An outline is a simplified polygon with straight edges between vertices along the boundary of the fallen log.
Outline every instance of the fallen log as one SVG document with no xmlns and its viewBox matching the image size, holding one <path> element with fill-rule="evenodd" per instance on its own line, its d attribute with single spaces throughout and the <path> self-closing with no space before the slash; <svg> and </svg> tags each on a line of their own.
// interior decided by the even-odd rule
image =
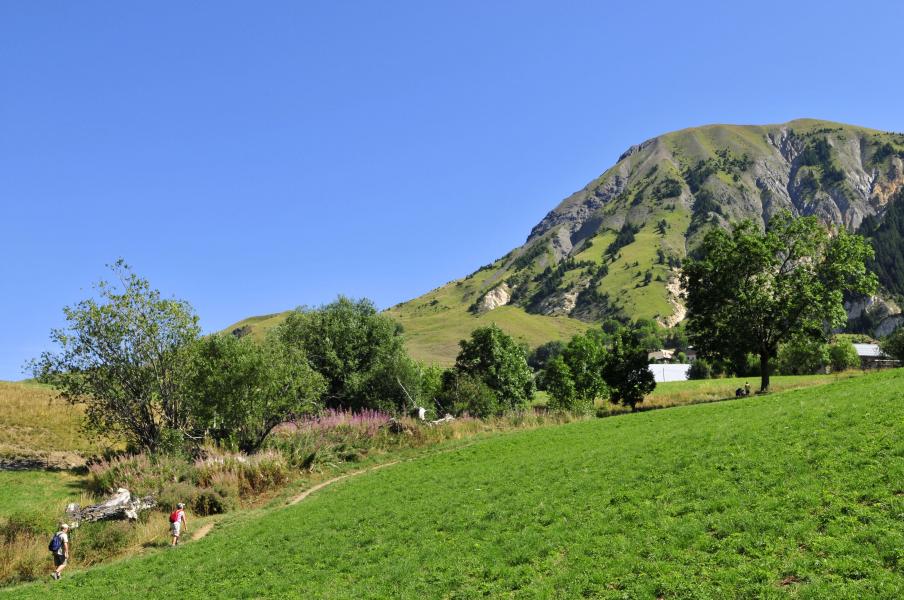
<svg viewBox="0 0 904 600">
<path fill-rule="evenodd" d="M 456 420 L 451 414 L 446 413 L 445 416 L 439 419 L 435 420 L 429 422 L 431 426 L 435 426 Z"/>
<path fill-rule="evenodd" d="M 157 504 L 152 496 L 141 498 L 137 497 L 133 498 L 129 490 L 120 487 L 111 498 L 99 504 L 87 506 L 83 508 L 74 503 L 68 505 L 66 511 L 68 516 L 77 524 L 81 522 L 94 522 L 102 520 L 123 519 L 136 520 L 140 511 L 152 508 Z"/>
</svg>

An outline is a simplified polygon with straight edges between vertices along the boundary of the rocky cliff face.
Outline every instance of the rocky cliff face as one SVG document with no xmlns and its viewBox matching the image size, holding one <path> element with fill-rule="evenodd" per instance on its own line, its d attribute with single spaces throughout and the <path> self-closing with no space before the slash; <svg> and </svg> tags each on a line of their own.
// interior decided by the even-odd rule
<svg viewBox="0 0 904 600">
<path fill-rule="evenodd" d="M 524 245 L 495 262 L 486 281 L 505 281 L 509 301 L 531 312 L 593 320 L 610 315 L 654 318 L 669 326 L 683 319 L 683 308 L 674 287 L 675 271 L 708 227 L 748 218 L 764 224 L 779 211 L 816 216 L 826 224 L 856 230 L 867 216 L 881 219 L 890 201 L 904 185 L 904 135 L 821 121 L 801 120 L 773 126 L 743 126 L 717 125 L 673 132 L 646 141 L 627 150 L 613 167 L 559 204 L 533 228 Z M 487 294 L 484 311 L 499 303 L 494 295 Z"/>
</svg>

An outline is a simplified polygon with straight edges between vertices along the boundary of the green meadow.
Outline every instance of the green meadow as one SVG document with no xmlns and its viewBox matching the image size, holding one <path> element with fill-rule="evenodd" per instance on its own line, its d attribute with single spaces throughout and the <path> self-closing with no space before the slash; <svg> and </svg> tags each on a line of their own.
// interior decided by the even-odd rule
<svg viewBox="0 0 904 600">
<path fill-rule="evenodd" d="M 200 542 L 71 574 L 61 582 L 27 585 L 6 591 L 9 596 L 87 598 L 185 597 L 396 598 L 901 598 L 904 579 L 904 369 L 728 402 L 679 407 L 494 436 L 463 448 L 396 465 L 336 483 L 296 505 L 271 509 L 226 522 Z"/>
</svg>

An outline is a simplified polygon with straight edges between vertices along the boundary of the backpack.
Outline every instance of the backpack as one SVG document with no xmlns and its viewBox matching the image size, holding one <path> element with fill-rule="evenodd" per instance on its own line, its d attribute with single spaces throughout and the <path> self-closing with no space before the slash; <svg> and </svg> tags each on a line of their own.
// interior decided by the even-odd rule
<svg viewBox="0 0 904 600">
<path fill-rule="evenodd" d="M 48 549 L 50 552 L 55 553 L 59 551 L 63 545 L 61 537 L 57 534 L 55 534 L 49 544 Z"/>
<path fill-rule="evenodd" d="M 169 522 L 171 523 L 175 523 L 179 521 L 179 516 L 180 510 L 177 509 L 172 512 L 169 518 Z"/>
</svg>

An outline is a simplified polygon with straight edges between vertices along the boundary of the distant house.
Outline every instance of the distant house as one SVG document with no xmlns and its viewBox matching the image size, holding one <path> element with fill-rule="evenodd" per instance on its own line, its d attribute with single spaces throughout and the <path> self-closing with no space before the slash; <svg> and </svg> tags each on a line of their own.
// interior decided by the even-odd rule
<svg viewBox="0 0 904 600">
<path fill-rule="evenodd" d="M 671 362 L 673 359 L 676 351 L 673 349 L 662 349 L 652 352 L 648 352 L 648 362 L 653 363 L 664 363 Z"/>
<path fill-rule="evenodd" d="M 853 345 L 861 361 L 861 368 L 865 369 L 874 368 L 892 367 L 897 366 L 897 361 L 888 356 L 883 352 L 878 344 L 856 343 Z"/>
</svg>

